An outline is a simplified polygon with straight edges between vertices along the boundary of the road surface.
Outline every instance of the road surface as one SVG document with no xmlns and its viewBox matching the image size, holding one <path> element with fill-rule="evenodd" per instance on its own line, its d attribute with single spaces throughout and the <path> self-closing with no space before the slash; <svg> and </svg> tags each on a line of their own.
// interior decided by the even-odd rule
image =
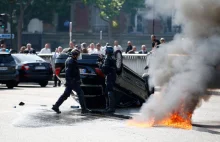
<svg viewBox="0 0 220 142">
<path fill-rule="evenodd" d="M 79 110 L 70 108 L 71 105 L 79 105 L 70 97 L 61 107 L 62 114 L 59 115 L 50 110 L 52 105 L 62 93 L 65 88 L 61 87 L 53 88 L 50 84 L 47 88 L 42 88 L 37 85 L 25 84 L 21 84 L 20 86 L 12 90 L 8 90 L 5 86 L 0 85 L 0 142 L 71 142 L 117 142 L 135 142 L 133 141 L 141 142 L 145 141 L 152 142 L 220 142 L 220 95 L 213 95 L 208 102 L 203 103 L 201 107 L 197 109 L 193 117 L 193 130 L 186 130 L 173 128 L 161 127 L 144 128 L 132 127 L 127 125 L 127 120 L 121 119 L 113 119 L 90 116 L 81 116 Z M 121 109 L 116 112 L 132 116 L 133 114 L 137 114 L 139 109 Z M 25 106 L 19 106 L 19 102 L 24 102 Z"/>
</svg>

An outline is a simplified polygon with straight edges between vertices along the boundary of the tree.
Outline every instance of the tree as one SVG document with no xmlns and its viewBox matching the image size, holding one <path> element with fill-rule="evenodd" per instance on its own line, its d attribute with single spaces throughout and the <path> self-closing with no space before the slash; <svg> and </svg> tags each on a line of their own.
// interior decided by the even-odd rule
<svg viewBox="0 0 220 142">
<path fill-rule="evenodd" d="M 117 21 L 115 20 L 116 16 L 118 16 L 122 10 L 129 14 L 134 14 L 136 13 L 138 8 L 144 8 L 145 6 L 145 0 L 83 0 L 85 4 L 90 4 L 95 5 L 98 9 L 99 7 L 100 13 L 100 17 L 105 21 L 108 23 L 108 32 L 109 40 L 111 40 L 112 32 L 112 26 L 117 25 Z"/>
<path fill-rule="evenodd" d="M 54 13 L 58 13 L 63 11 L 68 4 L 69 6 L 69 4 L 71 0 L 29 0 L 2 0 L 0 2 L 0 6 L 1 10 L 0 12 L 9 13 L 9 6 L 12 5 L 13 5 L 13 11 L 15 11 L 15 17 L 17 17 L 17 47 L 19 51 L 19 49 L 21 45 L 22 37 L 22 29 L 24 22 L 24 21 L 28 21 L 33 18 L 40 18 L 38 19 L 45 21 L 43 22 L 51 23 L 53 18 Z"/>
<path fill-rule="evenodd" d="M 83 0 L 85 4 L 92 4 L 96 6 L 100 11 L 100 17 L 105 21 L 108 23 L 108 33 L 109 41 L 111 41 L 112 35 L 112 27 L 113 25 L 117 25 L 117 21 L 115 20 L 116 16 L 118 16 L 119 15 L 123 4 L 124 4 L 125 0 Z"/>
</svg>

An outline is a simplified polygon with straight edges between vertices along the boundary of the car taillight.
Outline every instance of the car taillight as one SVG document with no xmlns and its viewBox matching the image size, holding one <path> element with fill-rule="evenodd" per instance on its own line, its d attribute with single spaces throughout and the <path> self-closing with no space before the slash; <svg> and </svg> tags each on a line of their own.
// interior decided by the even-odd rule
<svg viewBox="0 0 220 142">
<path fill-rule="evenodd" d="M 97 68 L 95 68 L 95 73 L 96 71 L 97 75 L 104 78 L 105 76 L 103 72 L 102 73 L 101 69 Z"/>
<path fill-rule="evenodd" d="M 58 75 L 60 74 L 61 68 L 56 68 L 55 70 L 55 74 Z"/>
<path fill-rule="evenodd" d="M 30 68 L 27 64 L 23 64 L 25 65 L 22 65 L 21 69 L 24 70 L 29 70 Z"/>
</svg>

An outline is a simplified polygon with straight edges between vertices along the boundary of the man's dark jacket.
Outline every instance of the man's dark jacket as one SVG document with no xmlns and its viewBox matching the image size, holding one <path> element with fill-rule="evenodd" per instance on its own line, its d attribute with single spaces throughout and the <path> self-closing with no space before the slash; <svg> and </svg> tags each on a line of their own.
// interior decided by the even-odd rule
<svg viewBox="0 0 220 142">
<path fill-rule="evenodd" d="M 68 57 L 65 63 L 66 79 L 67 82 L 78 81 L 80 81 L 80 74 L 78 65 L 77 60 L 71 57 Z"/>
<path fill-rule="evenodd" d="M 130 51 L 131 49 L 132 51 L 132 45 L 129 45 L 126 50 L 126 53 Z"/>
<path fill-rule="evenodd" d="M 158 47 L 160 44 L 161 44 L 159 40 L 155 39 L 152 43 L 152 49 L 155 45 L 156 42 Z"/>
</svg>

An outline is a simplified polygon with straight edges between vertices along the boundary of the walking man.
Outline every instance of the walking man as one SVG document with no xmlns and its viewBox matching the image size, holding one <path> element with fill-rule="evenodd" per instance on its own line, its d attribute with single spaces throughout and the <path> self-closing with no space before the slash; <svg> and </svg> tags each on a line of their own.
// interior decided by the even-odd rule
<svg viewBox="0 0 220 142">
<path fill-rule="evenodd" d="M 67 59 L 65 64 L 66 68 L 65 67 L 66 75 L 66 87 L 64 92 L 53 106 L 52 109 L 53 110 L 57 113 L 61 113 L 61 110 L 60 112 L 59 108 L 62 104 L 70 95 L 73 89 L 77 94 L 79 99 L 79 102 L 81 106 L 81 113 L 86 113 L 91 112 L 87 109 L 84 98 L 84 94 L 80 86 L 81 83 L 80 78 L 80 74 L 78 65 L 77 60 L 80 54 L 80 51 L 77 49 L 73 49 L 71 52 L 71 57 L 70 57 Z"/>
</svg>

